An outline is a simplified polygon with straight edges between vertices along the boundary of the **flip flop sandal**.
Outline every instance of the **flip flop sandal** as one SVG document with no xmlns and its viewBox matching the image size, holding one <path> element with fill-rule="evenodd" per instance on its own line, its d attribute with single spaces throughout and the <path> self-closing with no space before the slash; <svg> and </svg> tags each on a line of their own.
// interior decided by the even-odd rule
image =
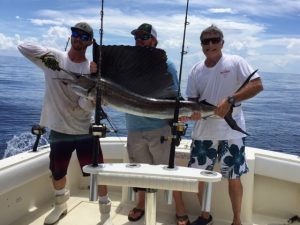
<svg viewBox="0 0 300 225">
<path fill-rule="evenodd" d="M 190 225 L 190 221 L 189 220 L 188 215 L 186 215 L 180 216 L 176 215 L 177 225 Z"/>
<path fill-rule="evenodd" d="M 129 221 L 136 221 L 140 220 L 143 216 L 145 212 L 145 211 L 144 209 L 134 208 L 130 211 L 133 212 L 134 216 L 136 213 L 139 213 L 139 216 L 138 217 L 134 217 L 131 215 L 130 214 L 132 213 L 129 213 L 128 218 Z"/>
</svg>

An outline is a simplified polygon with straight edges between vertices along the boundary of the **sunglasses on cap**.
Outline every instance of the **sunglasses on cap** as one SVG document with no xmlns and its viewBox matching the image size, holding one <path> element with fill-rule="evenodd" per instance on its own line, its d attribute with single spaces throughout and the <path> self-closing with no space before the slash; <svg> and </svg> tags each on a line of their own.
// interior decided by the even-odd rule
<svg viewBox="0 0 300 225">
<path fill-rule="evenodd" d="M 213 44 L 217 44 L 222 40 L 221 37 L 214 37 L 216 38 L 212 38 L 202 39 L 201 42 L 202 45 L 207 45 L 211 42 Z"/>
<path fill-rule="evenodd" d="M 134 36 L 135 40 L 144 40 L 145 41 L 150 39 L 151 37 L 152 39 L 152 35 L 150 34 L 138 34 Z"/>
<path fill-rule="evenodd" d="M 79 33 L 78 31 L 72 31 L 72 37 L 77 38 L 79 37 L 82 41 L 89 41 L 91 38 L 91 36 L 87 34 L 83 33 Z"/>
</svg>

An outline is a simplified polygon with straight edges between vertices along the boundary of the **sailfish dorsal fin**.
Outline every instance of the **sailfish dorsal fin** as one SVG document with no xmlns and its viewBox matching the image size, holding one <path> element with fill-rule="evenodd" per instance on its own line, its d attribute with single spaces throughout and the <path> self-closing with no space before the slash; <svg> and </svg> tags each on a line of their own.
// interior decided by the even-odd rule
<svg viewBox="0 0 300 225">
<path fill-rule="evenodd" d="M 113 45 L 111 46 L 102 46 L 101 54 L 102 56 L 102 64 L 101 68 L 102 72 L 102 76 L 104 79 L 108 79 L 126 89 L 132 92 L 143 96 L 163 99 L 176 97 L 177 91 L 173 89 L 174 85 L 172 75 L 168 73 L 167 66 L 167 57 L 165 51 L 161 49 L 151 47 L 129 46 L 119 46 Z M 93 49 L 94 61 L 97 63 L 99 59 L 99 45 L 94 46 L 94 51 Z"/>
</svg>

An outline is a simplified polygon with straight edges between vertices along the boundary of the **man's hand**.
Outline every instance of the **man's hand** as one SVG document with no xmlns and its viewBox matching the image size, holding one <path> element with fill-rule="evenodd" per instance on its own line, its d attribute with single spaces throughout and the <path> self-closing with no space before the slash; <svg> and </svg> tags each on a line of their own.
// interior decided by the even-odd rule
<svg viewBox="0 0 300 225">
<path fill-rule="evenodd" d="M 56 60 L 54 56 L 47 53 L 47 54 L 44 55 L 40 57 L 40 58 L 47 68 L 48 68 L 54 71 L 60 71 L 60 69 L 58 61 Z"/>
<path fill-rule="evenodd" d="M 90 70 L 91 74 L 93 74 L 97 73 L 98 67 L 97 69 L 97 64 L 93 61 L 91 62 L 90 63 Z"/>
<path fill-rule="evenodd" d="M 229 111 L 231 107 L 231 105 L 228 101 L 226 97 L 225 99 L 224 99 L 218 104 L 216 109 L 215 110 L 215 114 L 222 118 L 224 118 Z"/>
<path fill-rule="evenodd" d="M 200 120 L 201 118 L 201 112 L 197 111 L 195 111 L 190 117 L 186 116 L 183 116 L 179 118 L 179 121 L 182 122 L 186 122 L 190 120 Z"/>
</svg>

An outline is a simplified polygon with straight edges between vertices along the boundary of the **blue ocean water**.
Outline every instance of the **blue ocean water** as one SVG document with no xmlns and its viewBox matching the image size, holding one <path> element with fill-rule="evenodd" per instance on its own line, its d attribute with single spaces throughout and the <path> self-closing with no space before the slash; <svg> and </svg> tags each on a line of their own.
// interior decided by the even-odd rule
<svg viewBox="0 0 300 225">
<path fill-rule="evenodd" d="M 247 101 L 243 104 L 247 126 L 247 130 L 251 135 L 245 140 L 248 146 L 283 152 L 291 154 L 300 155 L 300 74 L 286 74 L 268 73 L 260 72 L 264 86 L 264 91 L 252 99 Z M 44 77 L 42 71 L 23 57 L 8 57 L 0 56 L 0 159 L 6 157 L 31 149 L 36 138 L 31 133 L 31 128 L 33 124 L 38 124 L 41 110 L 44 91 Z M 124 114 L 105 107 L 105 110 L 118 132 L 108 134 L 111 135 L 126 136 L 125 121 Z M 192 123 L 189 123 L 189 127 L 187 131 L 186 137 L 190 138 Z M 39 144 L 47 144 L 47 135 L 45 135 Z M 182 89 L 184 94 L 186 78 L 183 78 Z"/>
</svg>

